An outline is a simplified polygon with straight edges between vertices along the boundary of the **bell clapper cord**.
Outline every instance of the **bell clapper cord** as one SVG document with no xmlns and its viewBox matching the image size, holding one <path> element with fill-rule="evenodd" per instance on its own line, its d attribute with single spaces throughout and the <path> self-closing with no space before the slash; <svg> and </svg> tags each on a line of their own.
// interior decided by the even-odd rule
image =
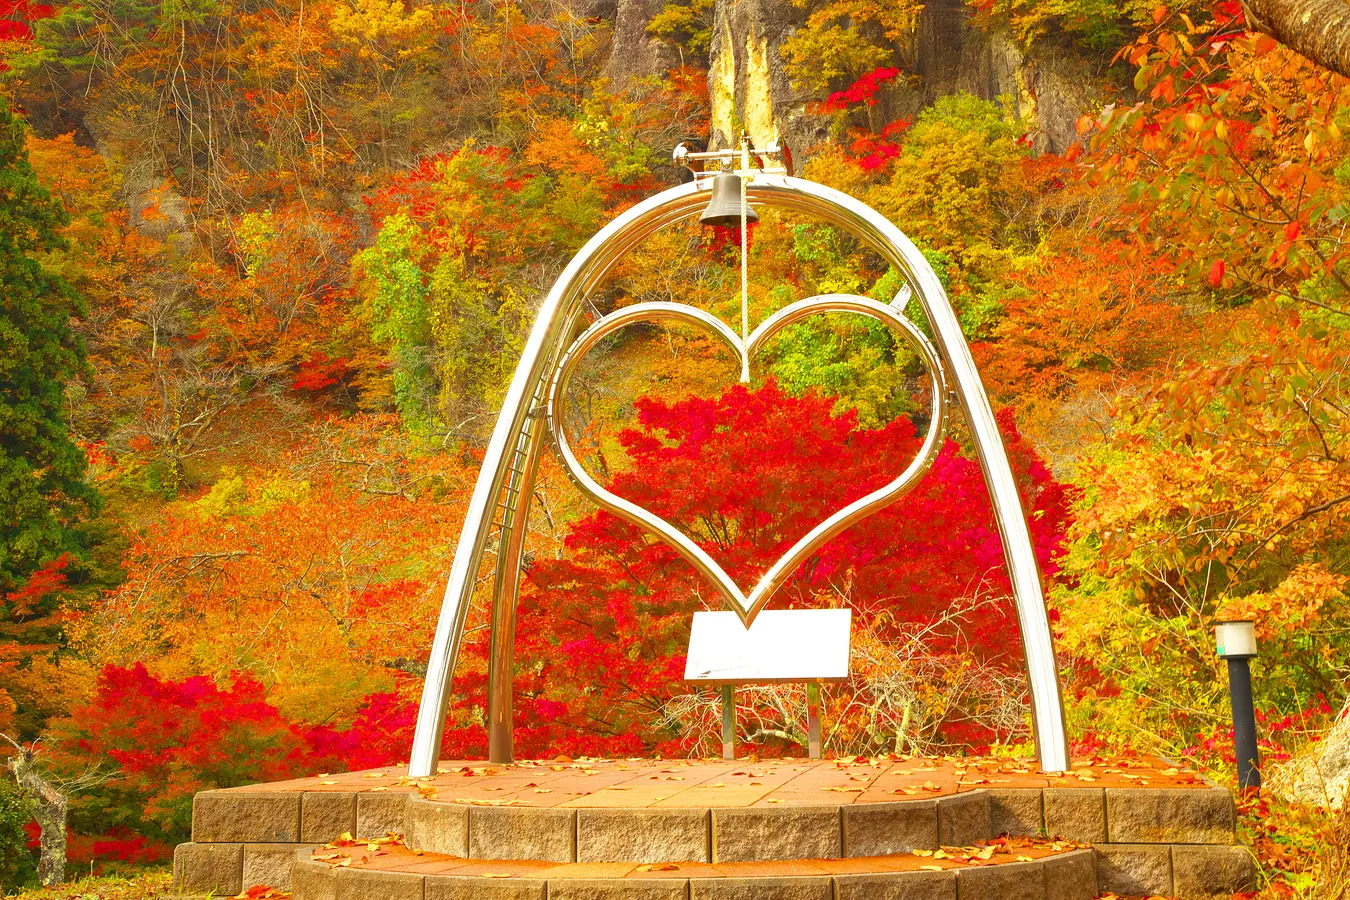
<svg viewBox="0 0 1350 900">
<path fill-rule="evenodd" d="M 741 165 L 745 173 L 740 179 L 740 204 L 741 308 L 742 342 L 748 341 L 748 271 L 747 182 L 751 176 L 749 172 L 750 167 L 749 144 L 748 136 L 743 135 L 741 142 Z"/>
</svg>

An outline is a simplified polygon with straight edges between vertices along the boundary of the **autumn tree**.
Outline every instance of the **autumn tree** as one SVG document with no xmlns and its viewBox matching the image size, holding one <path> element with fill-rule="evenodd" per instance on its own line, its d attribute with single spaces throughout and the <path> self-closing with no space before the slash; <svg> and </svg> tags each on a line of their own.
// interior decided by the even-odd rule
<svg viewBox="0 0 1350 900">
<path fill-rule="evenodd" d="M 964 329 L 970 336 L 981 336 L 1002 310 L 1002 277 L 1015 251 L 1026 249 L 1026 241 L 1018 226 L 1022 207 L 1017 191 L 1025 185 L 1018 173 L 1031 148 L 1019 138 L 1022 128 L 995 104 L 964 94 L 943 98 L 919 115 L 904 136 L 900 152 L 892 164 L 889 184 L 878 187 L 871 196 L 878 209 L 912 233 L 919 235 L 927 248 L 943 255 L 941 261 L 958 267 L 964 290 L 956 291 Z"/>
<path fill-rule="evenodd" d="M 36 180 L 25 151 L 25 125 L 6 107 L 0 108 L 0 287 L 4 288 L 0 310 L 0 489 L 0 592 L 6 595 L 18 588 L 37 567 L 63 553 L 78 550 L 83 542 L 78 523 L 97 503 L 96 494 L 84 479 L 85 457 L 67 430 L 63 383 L 84 370 L 84 348 L 71 329 L 71 319 L 84 311 L 83 301 L 66 282 L 53 274 L 43 262 L 43 255 L 61 246 L 57 230 L 64 222 L 63 213 Z"/>
<path fill-rule="evenodd" d="M 1276 320 L 1240 325 L 1241 355 L 1184 369 L 1140 397 L 1122 402 L 1112 439 L 1087 453 L 1080 465 L 1085 491 L 1066 564 L 1076 586 L 1060 595 L 1068 646 L 1108 675 L 1112 689 L 1093 679 L 1081 686 L 1092 700 L 1084 709 L 1109 732 L 1116 732 L 1126 719 L 1162 746 L 1186 748 L 1196 732 L 1209 731 L 1228 720 L 1223 674 L 1213 655 L 1212 624 L 1222 614 L 1255 619 L 1262 644 L 1258 698 L 1261 708 L 1311 708 L 1315 697 L 1339 698 L 1349 661 L 1343 643 L 1324 639 L 1350 626 L 1344 562 L 1350 549 L 1350 483 L 1346 466 L 1345 343 L 1324 327 L 1287 314 Z M 1157 693 L 1154 672 L 1166 673 L 1169 692 Z"/>
<path fill-rule="evenodd" d="M 451 132 L 465 137 L 480 129 L 521 136 L 530 118 L 548 114 L 577 95 L 574 80 L 592 73 L 597 62 L 594 24 L 548 3 L 471 4 L 362 2 L 308 4 L 291 0 L 231 0 L 218 4 L 161 4 L 140 2 L 62 5 L 51 18 L 36 24 L 33 46 L 12 59 L 25 98 L 60 132 L 87 124 L 122 151 L 126 162 L 153 177 L 169 176 L 201 211 L 242 213 L 262 198 L 276 203 L 299 199 L 331 209 L 341 206 L 340 194 L 407 166 Z"/>
<path fill-rule="evenodd" d="M 1195 19 L 1163 10 L 1126 53 L 1143 99 L 1131 107 L 1108 107 L 1094 123 L 1096 175 L 1125 198 L 1110 219 L 1137 244 L 1132 256 L 1142 265 L 1160 252 L 1174 258 L 1208 320 L 1179 367 L 1117 399 L 1110 431 L 1079 463 L 1085 493 L 1065 566 L 1075 577 L 1061 594 L 1067 644 L 1098 667 L 1082 684 L 1085 714 L 1112 734 L 1135 728 L 1139 738 L 1179 751 L 1227 720 L 1223 675 L 1213 657 L 1210 627 L 1220 613 L 1254 617 L 1263 646 L 1258 704 L 1278 708 L 1315 708 L 1317 696 L 1340 698 L 1347 661 L 1339 643 L 1323 639 L 1347 626 L 1346 560 L 1350 501 L 1346 383 L 1348 275 L 1344 237 L 1347 149 L 1341 136 L 1348 82 L 1248 29 L 1237 3 L 1220 3 Z M 1171 687 L 1165 696 L 1154 689 L 1159 676 Z"/>
<path fill-rule="evenodd" d="M 1070 461 L 1097 438 L 1110 418 L 1108 408 L 1118 394 L 1140 388 L 1175 363 L 1199 355 L 1194 343 L 1199 332 L 1194 314 L 1196 302 L 1176 275 L 1173 263 L 1161 254 L 1140 250 L 1125 240 L 1088 229 L 1065 229 L 1048 240 L 1040 253 L 1019 262 L 1006 276 L 1013 288 L 1004 294 L 1002 314 L 988 339 L 973 348 L 987 387 L 998 400 L 1016 408 L 1020 425 L 1036 433 L 1039 450 Z"/>
<path fill-rule="evenodd" d="M 155 521 L 126 529 L 125 581 L 94 604 L 70 612 L 65 629 L 72 646 L 62 661 L 63 671 L 89 680 L 106 666 L 154 662 L 156 674 L 177 678 L 204 673 L 221 681 L 240 671 L 268 681 L 272 701 L 291 719 L 314 722 L 345 717 L 367 694 L 389 689 L 401 673 L 415 672 L 434 624 L 438 581 L 461 520 L 468 486 L 464 460 L 455 455 L 415 450 L 392 416 L 321 421 L 275 464 L 223 469 L 208 489 L 163 505 Z"/>
<path fill-rule="evenodd" d="M 154 676 L 141 663 L 129 667 L 107 666 L 97 674 L 92 695 L 52 725 L 45 778 L 68 793 L 72 829 L 83 835 L 133 833 L 157 842 L 186 840 L 190 835 L 192 799 L 196 791 L 311 775 L 316 770 L 351 770 L 395 764 L 409 752 L 413 707 L 393 694 L 370 695 L 354 715 L 319 725 L 288 719 L 268 700 L 263 683 L 241 672 L 218 683 L 201 675 L 175 679 Z M 77 786 L 68 780 L 83 773 L 83 783 Z"/>
<path fill-rule="evenodd" d="M 482 439 L 524 343 L 529 305 L 543 294 L 568 257 L 616 211 L 659 184 L 654 175 L 657 141 L 669 136 L 670 119 L 691 116 L 691 105 L 681 97 L 640 100 L 596 93 L 570 118 L 556 117 L 540 123 L 522 150 L 471 142 L 452 153 L 430 157 L 365 198 L 378 229 L 373 244 L 352 257 L 352 275 L 372 342 L 388 351 L 384 359 L 366 359 L 362 382 L 369 404 L 383 392 L 392 399 L 410 430 L 442 439 Z"/>
<path fill-rule="evenodd" d="M 714 3 L 710 0 L 670 0 L 647 24 L 646 31 L 676 49 L 682 62 L 706 63 L 711 44 Z"/>
<path fill-rule="evenodd" d="M 949 442 L 928 478 L 908 497 L 835 538 L 801 567 L 773 600 L 774 607 L 851 605 L 860 652 L 857 684 L 840 690 L 837 745 L 864 753 L 912 743 L 981 746 L 1022 736 L 1020 655 L 1001 551 L 978 465 Z M 521 753 L 538 754 L 566 745 L 576 752 L 626 754 L 654 748 L 666 753 L 699 752 L 711 704 L 692 703 L 679 685 L 691 613 L 700 608 L 721 608 L 720 599 L 673 550 L 606 512 L 581 517 L 568 529 L 566 558 L 535 561 L 524 590 L 518 641 Z M 657 514 L 690 535 L 743 584 L 750 583 L 801 535 L 836 508 L 888 481 L 919 446 L 913 423 L 904 416 L 880 427 L 862 428 L 854 411 L 834 412 L 836 399 L 811 392 L 794 398 L 771 381 L 760 388 L 731 387 L 717 396 L 672 402 L 640 400 L 636 425 L 618 437 L 628 458 L 608 487 Z M 1033 516 L 1032 527 L 1042 564 L 1050 572 L 1066 514 L 1067 495 L 1017 437 L 1009 434 L 1013 458 Z M 796 728 L 784 709 L 763 708 L 761 741 L 790 753 L 799 749 L 768 733 Z M 996 600 L 979 604 L 978 616 L 963 601 L 987 593 Z"/>
<path fill-rule="evenodd" d="M 887 66 L 897 55 L 896 48 L 915 27 L 921 6 L 912 2 L 880 3 L 868 1 L 858 2 L 795 0 L 793 5 L 809 12 L 802 27 L 794 30 L 781 47 L 786 72 L 797 86 L 806 90 L 819 90 L 857 80 L 867 73 Z"/>
</svg>

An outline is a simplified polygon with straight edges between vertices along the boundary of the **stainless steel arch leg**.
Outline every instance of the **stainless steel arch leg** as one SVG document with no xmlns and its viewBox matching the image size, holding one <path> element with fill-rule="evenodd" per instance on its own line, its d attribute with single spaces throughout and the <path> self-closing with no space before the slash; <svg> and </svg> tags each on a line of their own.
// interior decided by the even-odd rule
<svg viewBox="0 0 1350 900">
<path fill-rule="evenodd" d="M 696 184 L 688 184 L 648 199 L 629 210 L 595 235 L 565 268 L 542 305 L 504 399 L 471 496 L 448 579 L 430 654 L 409 763 L 409 774 L 417 778 L 435 774 L 453 674 L 486 543 L 492 534 L 492 513 L 509 474 L 511 454 L 543 380 L 553 373 L 547 368 L 560 341 L 564 339 L 577 303 L 625 251 L 651 231 L 691 213 L 700 200 Z M 638 234 L 632 226 L 636 223 L 642 226 Z"/>
<path fill-rule="evenodd" d="M 536 407 L 522 436 L 516 458 L 522 463 L 507 490 L 516 496 L 509 509 L 511 521 L 504 526 L 492 599 L 488 683 L 488 754 L 490 762 L 507 763 L 513 761 L 513 680 L 514 646 L 520 575 L 535 480 L 546 433 L 542 411 Z"/>
<path fill-rule="evenodd" d="M 935 272 L 916 247 L 893 223 L 857 200 L 831 188 L 798 179 L 769 177 L 748 192 L 751 200 L 822 216 L 860 239 L 900 271 L 919 300 L 933 330 L 935 340 L 970 427 L 993 506 L 1013 590 L 1026 661 L 1036 750 L 1043 771 L 1067 771 L 1070 765 L 1067 736 L 1057 664 L 1035 552 L 1009 461 L 987 396 L 957 318 Z"/>
<path fill-rule="evenodd" d="M 934 271 L 910 240 L 891 222 L 854 198 L 818 184 L 785 176 L 757 176 L 747 189 L 749 201 L 800 211 L 834 223 L 869 245 L 900 272 L 918 298 L 934 331 L 935 343 L 967 417 L 994 508 L 1012 584 L 1026 657 L 1037 752 L 1043 770 L 1066 771 L 1069 765 L 1067 739 L 1054 648 L 1033 547 L 1013 475 L 989 403 L 957 319 Z M 706 203 L 706 184 L 690 183 L 668 190 L 629 209 L 596 234 L 568 264 L 543 303 L 508 392 L 484 458 L 454 558 L 428 666 L 409 770 L 414 777 L 435 773 L 452 675 L 484 548 L 491 533 L 491 514 L 510 471 L 511 454 L 542 384 L 549 379 L 570 322 L 587 292 L 602 280 L 616 260 L 643 239 L 665 225 L 695 214 Z"/>
</svg>

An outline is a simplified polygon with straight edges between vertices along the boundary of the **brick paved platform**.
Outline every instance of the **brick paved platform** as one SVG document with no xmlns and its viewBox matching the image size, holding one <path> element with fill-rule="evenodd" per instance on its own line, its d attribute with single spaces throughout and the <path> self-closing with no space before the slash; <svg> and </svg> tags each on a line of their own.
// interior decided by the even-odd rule
<svg viewBox="0 0 1350 900">
<path fill-rule="evenodd" d="M 976 870 L 1004 872 L 1010 880 L 992 893 L 1037 900 L 1084 898 L 1108 891 L 1123 895 L 1224 896 L 1253 884 L 1252 856 L 1235 842 L 1233 801 L 1228 792 L 1159 759 L 1083 760 L 1069 775 L 1044 775 L 1022 760 L 880 758 L 851 760 L 557 760 L 498 765 L 470 762 L 443 763 L 436 777 L 410 780 L 394 768 L 203 792 L 194 801 L 192 843 L 179 846 L 175 859 L 176 886 L 180 894 L 235 893 L 256 883 L 295 891 L 297 900 L 362 900 L 380 897 L 474 897 L 815 897 L 883 898 L 921 896 L 983 897 L 983 884 L 1004 884 L 992 875 L 962 875 Z M 348 846 L 369 848 L 353 856 Z"/>
</svg>

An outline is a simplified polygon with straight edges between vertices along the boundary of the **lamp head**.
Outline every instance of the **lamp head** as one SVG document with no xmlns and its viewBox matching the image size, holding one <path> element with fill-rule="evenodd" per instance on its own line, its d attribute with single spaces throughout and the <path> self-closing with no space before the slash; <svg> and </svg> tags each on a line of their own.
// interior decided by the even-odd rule
<svg viewBox="0 0 1350 900">
<path fill-rule="evenodd" d="M 1216 622 L 1215 633 L 1218 655 L 1225 659 L 1251 659 L 1258 655 L 1254 621 L 1249 619 Z"/>
</svg>

